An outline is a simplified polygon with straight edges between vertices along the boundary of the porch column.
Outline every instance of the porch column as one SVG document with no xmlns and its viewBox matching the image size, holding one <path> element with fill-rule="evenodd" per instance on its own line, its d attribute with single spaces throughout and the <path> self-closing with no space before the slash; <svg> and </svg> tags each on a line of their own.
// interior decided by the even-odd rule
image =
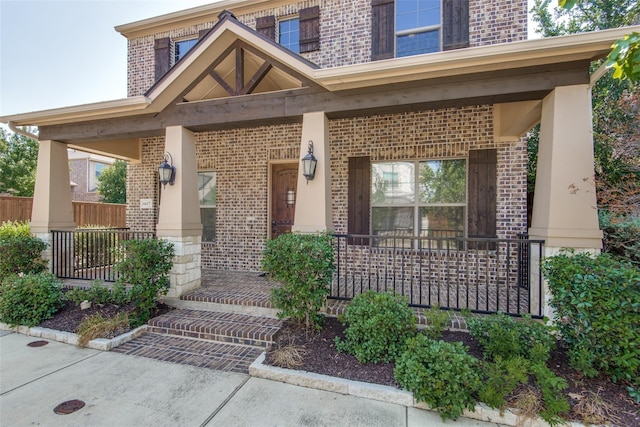
<svg viewBox="0 0 640 427">
<path fill-rule="evenodd" d="M 35 185 L 30 226 L 31 234 L 49 244 L 48 248 L 44 251 L 42 256 L 49 264 L 49 271 L 52 267 L 51 230 L 74 230 L 76 226 L 74 219 L 71 193 L 67 145 L 57 141 L 43 140 L 39 143 Z M 63 260 L 65 254 L 61 254 Z"/>
<path fill-rule="evenodd" d="M 291 231 L 307 233 L 330 231 L 333 229 L 331 196 L 331 179 L 329 137 L 329 125 L 328 120 L 324 112 L 313 112 L 303 114 L 303 124 L 300 148 L 300 160 L 307 154 L 309 141 L 313 142 L 313 153 L 318 162 L 314 180 L 307 181 L 302 172 L 302 165 L 300 161 L 298 177 L 294 224 Z"/>
<path fill-rule="evenodd" d="M 174 185 L 168 185 L 161 190 L 158 222 L 156 229 L 157 236 L 174 244 L 175 252 L 174 262 L 170 275 L 170 287 L 167 297 L 178 297 L 188 291 L 199 287 L 201 282 L 201 244 L 202 228 L 198 195 L 196 154 L 195 149 L 195 137 L 192 132 L 180 126 L 166 127 L 165 150 L 172 158 L 176 173 Z"/>
<path fill-rule="evenodd" d="M 591 92 L 588 84 L 571 86 L 557 87 L 543 100 L 535 193 L 531 227 L 529 231 L 530 238 L 545 240 L 543 256 L 550 256 L 558 253 L 560 248 L 573 248 L 582 251 L 597 252 L 601 249 L 603 235 L 599 227 L 596 197 L 592 128 L 592 113 Z M 550 297 L 546 279 L 543 283 L 543 295 L 532 295 L 532 300 L 543 299 L 544 314 L 551 318 L 553 314 L 547 302 Z"/>
</svg>

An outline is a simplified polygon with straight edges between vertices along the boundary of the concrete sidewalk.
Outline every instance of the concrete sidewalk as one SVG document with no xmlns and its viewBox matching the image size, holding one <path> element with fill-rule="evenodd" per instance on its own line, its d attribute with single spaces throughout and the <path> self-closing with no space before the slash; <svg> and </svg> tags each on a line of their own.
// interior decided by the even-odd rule
<svg viewBox="0 0 640 427">
<path fill-rule="evenodd" d="M 173 364 L 140 357 L 80 348 L 52 341 L 41 347 L 28 347 L 29 343 L 40 339 L 0 330 L 0 426 L 107 426 L 111 427 L 176 426 L 396 426 L 429 426 L 488 427 L 496 424 L 463 419 L 443 423 L 436 413 L 413 408 L 251 377 L 247 375 Z M 75 399 L 83 401 L 85 406 L 73 414 L 59 415 L 53 409 L 62 402 Z"/>
</svg>

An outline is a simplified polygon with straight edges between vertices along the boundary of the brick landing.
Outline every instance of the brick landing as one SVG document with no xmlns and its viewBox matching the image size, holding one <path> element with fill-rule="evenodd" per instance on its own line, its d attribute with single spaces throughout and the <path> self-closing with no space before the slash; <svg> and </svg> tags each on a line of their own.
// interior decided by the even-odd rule
<svg viewBox="0 0 640 427">
<path fill-rule="evenodd" d="M 174 336 L 154 333 L 147 333 L 139 337 L 113 349 L 114 352 L 145 357 L 168 362 L 207 368 L 230 372 L 247 373 L 251 363 L 262 353 L 263 349 L 255 347 L 229 344 Z"/>
</svg>

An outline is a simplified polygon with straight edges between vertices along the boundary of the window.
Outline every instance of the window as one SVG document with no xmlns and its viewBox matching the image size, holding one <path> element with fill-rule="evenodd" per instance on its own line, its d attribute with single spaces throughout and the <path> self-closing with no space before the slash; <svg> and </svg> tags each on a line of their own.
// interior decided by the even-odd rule
<svg viewBox="0 0 640 427">
<path fill-rule="evenodd" d="M 192 39 L 176 41 L 174 47 L 174 64 L 178 62 L 199 40 L 196 38 Z"/>
<path fill-rule="evenodd" d="M 92 161 L 90 164 L 89 178 L 88 189 L 89 192 L 97 192 L 98 179 L 102 173 L 109 165 L 102 163 Z"/>
<path fill-rule="evenodd" d="M 278 40 L 281 45 L 296 53 L 300 53 L 299 19 L 298 17 L 279 21 L 278 31 Z"/>
<path fill-rule="evenodd" d="M 395 162 L 373 163 L 371 169 L 371 234 L 376 235 L 383 235 L 433 237 L 450 237 L 465 236 L 466 187 L 466 159 L 454 159 L 452 160 L 436 160 L 413 162 Z"/>
<path fill-rule="evenodd" d="M 441 7 L 441 0 L 397 0 L 395 8 L 396 57 L 400 57 L 440 51 Z"/>
<path fill-rule="evenodd" d="M 203 171 L 198 173 L 198 186 L 199 200 L 201 216 L 201 220 L 203 227 L 202 242 L 211 242 L 215 240 L 216 234 L 216 199 L 217 193 L 216 176 L 216 172 L 212 171 Z"/>
<path fill-rule="evenodd" d="M 371 57 L 373 61 L 398 57 L 464 48 L 469 46 L 469 0 L 371 0 L 372 10 Z"/>
</svg>

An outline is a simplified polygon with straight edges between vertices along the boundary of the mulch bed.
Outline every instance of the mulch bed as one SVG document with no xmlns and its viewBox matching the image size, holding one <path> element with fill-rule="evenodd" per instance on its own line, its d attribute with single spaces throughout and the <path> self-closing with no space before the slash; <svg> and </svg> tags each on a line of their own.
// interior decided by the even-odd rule
<svg viewBox="0 0 640 427">
<path fill-rule="evenodd" d="M 336 351 L 333 337 L 343 336 L 344 327 L 334 318 L 327 318 L 323 329 L 319 332 L 307 331 L 295 324 L 287 321 L 276 337 L 276 342 L 273 349 L 289 345 L 304 346 L 305 353 L 302 365 L 295 369 L 348 379 L 396 387 L 400 388 L 393 376 L 393 363 L 360 364 L 354 356 Z M 640 404 L 636 404 L 630 397 L 625 385 L 613 383 L 606 377 L 586 378 L 568 366 L 568 358 L 563 348 L 557 348 L 553 352 L 548 363 L 549 368 L 568 381 L 568 387 L 564 392 L 574 409 L 580 396 L 596 392 L 601 400 L 611 406 L 611 412 L 617 420 L 613 425 L 624 427 L 640 426 Z M 469 349 L 468 353 L 482 360 L 482 347 L 467 332 L 446 331 L 442 339 L 451 342 L 460 341 Z M 582 416 L 573 409 L 568 418 L 582 421 Z M 266 364 L 273 364 L 272 353 L 267 353 Z"/>
</svg>

